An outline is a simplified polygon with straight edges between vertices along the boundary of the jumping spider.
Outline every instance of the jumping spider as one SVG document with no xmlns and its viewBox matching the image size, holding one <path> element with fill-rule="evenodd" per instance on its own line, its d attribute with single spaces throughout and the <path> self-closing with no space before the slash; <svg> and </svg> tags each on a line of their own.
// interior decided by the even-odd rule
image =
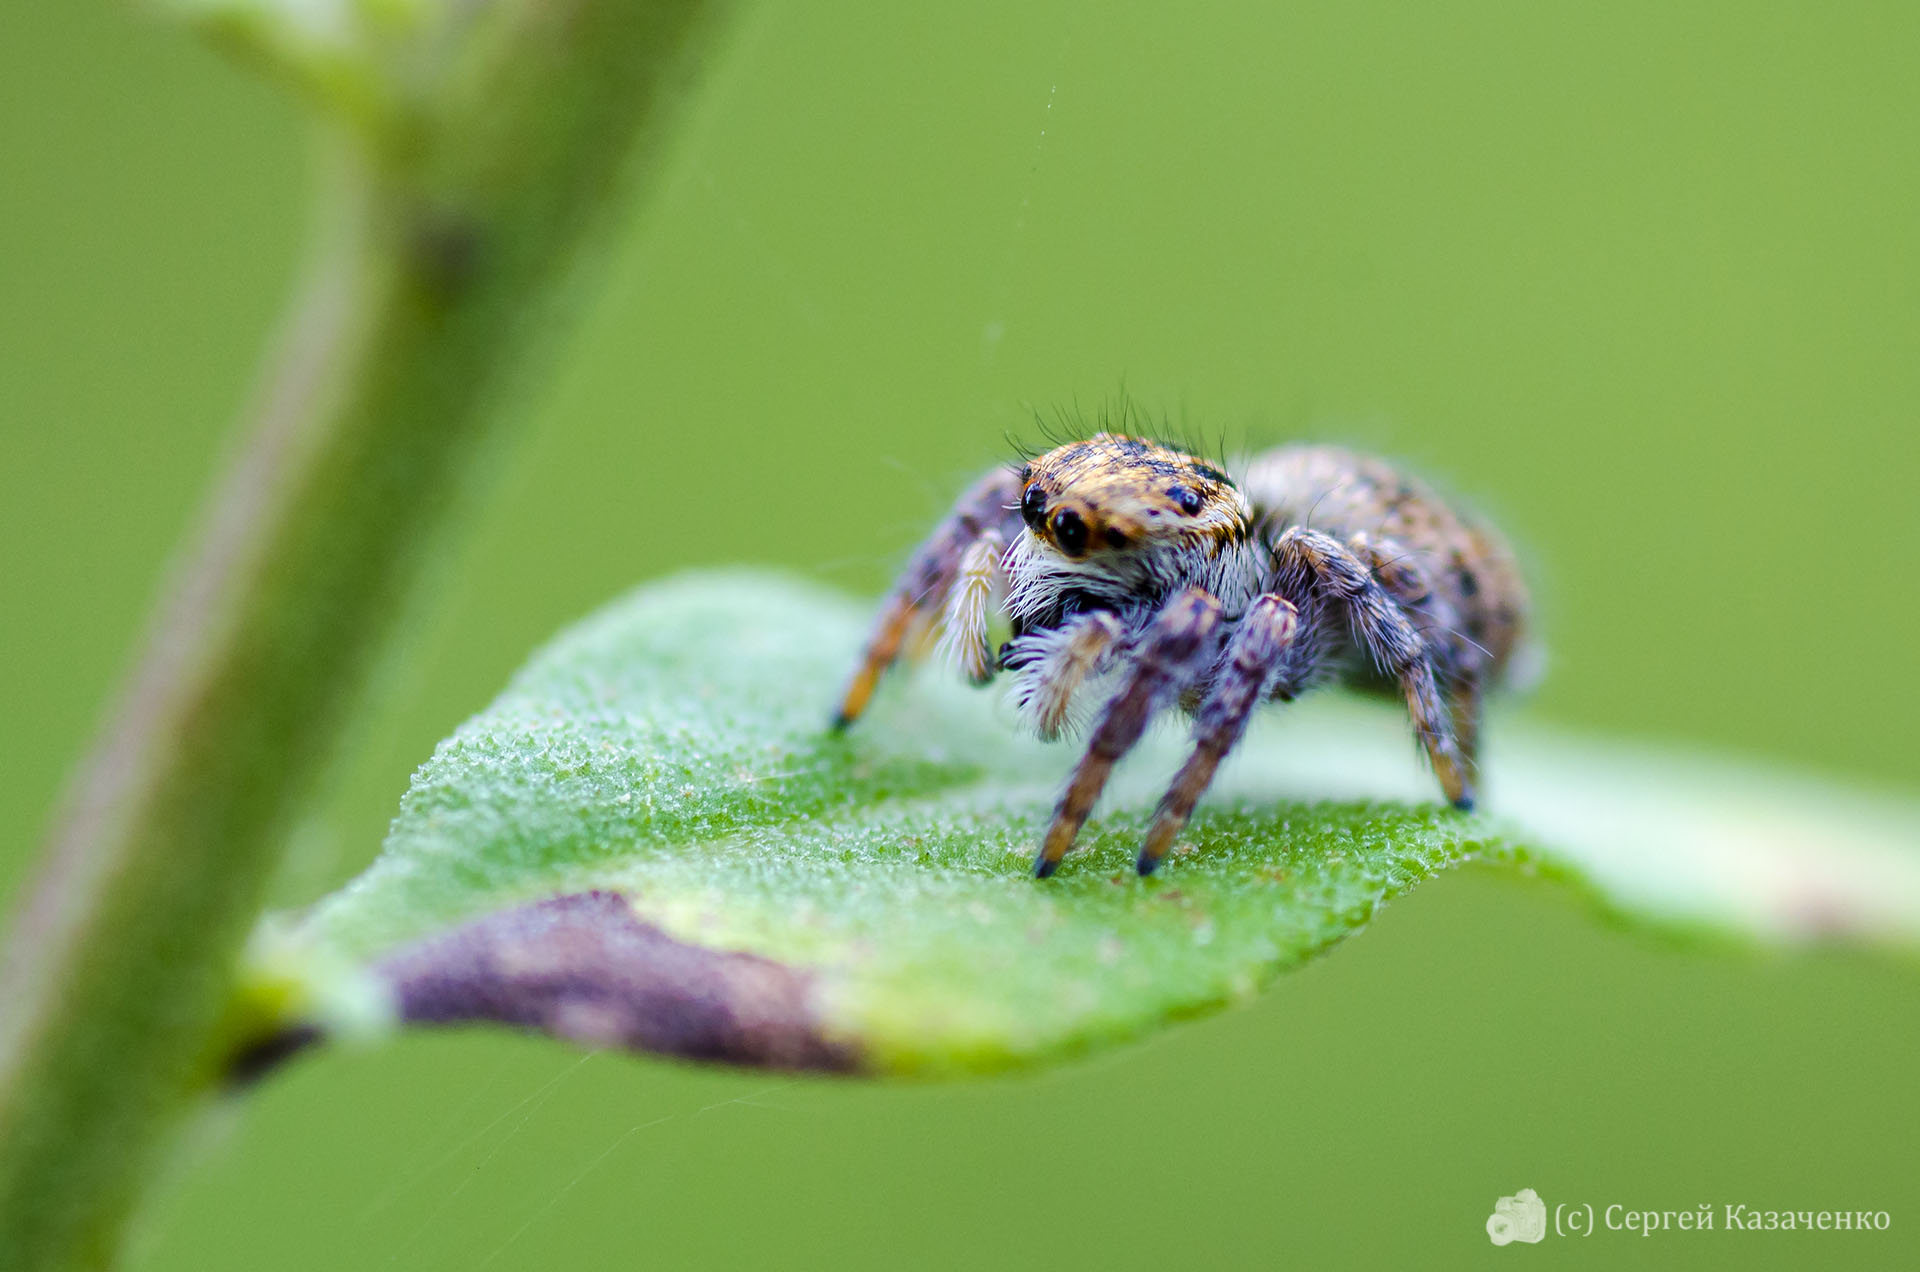
<svg viewBox="0 0 1920 1272">
<path fill-rule="evenodd" d="M 914 556 L 881 610 L 835 721 L 841 728 L 856 720 L 909 636 L 940 625 L 942 644 L 976 684 L 1004 669 L 1017 676 L 1016 699 L 1042 738 L 1058 737 L 1082 697 L 1100 703 L 1089 743 L 1055 809 L 1034 866 L 1040 878 L 1053 873 L 1091 811 L 1114 765 L 1138 740 L 1153 715 L 1173 704 L 1194 717 L 1192 753 L 1159 804 L 1136 863 L 1142 876 L 1155 870 L 1261 701 L 1288 701 L 1320 682 L 1343 681 L 1401 697 L 1444 793 L 1457 809 L 1471 809 L 1483 694 L 1502 674 L 1521 635 L 1527 596 L 1504 542 L 1383 462 L 1331 447 L 1289 446 L 1259 454 L 1237 481 L 1216 466 L 1161 443 L 1107 432 L 1058 447 L 1018 468 L 997 469 L 974 485 Z M 995 602 L 1002 604 L 1014 634 L 993 658 L 986 633 Z"/>
</svg>

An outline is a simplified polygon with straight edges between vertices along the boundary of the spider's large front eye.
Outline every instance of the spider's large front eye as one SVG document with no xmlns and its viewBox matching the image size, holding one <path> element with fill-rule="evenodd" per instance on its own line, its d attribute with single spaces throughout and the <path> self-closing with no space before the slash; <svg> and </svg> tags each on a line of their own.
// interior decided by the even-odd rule
<svg viewBox="0 0 1920 1272">
<path fill-rule="evenodd" d="M 1191 516 L 1197 515 L 1204 506 L 1203 497 L 1196 491 L 1189 487 L 1177 485 L 1167 490 L 1167 496 L 1177 504 L 1186 515 Z"/>
<path fill-rule="evenodd" d="M 1085 550 L 1088 536 L 1088 527 L 1082 518 L 1070 509 L 1063 509 L 1054 515 L 1051 522 L 1053 536 L 1060 549 L 1070 556 L 1078 556 Z"/>
<path fill-rule="evenodd" d="M 1038 529 L 1045 510 L 1046 497 L 1045 492 L 1036 485 L 1031 485 L 1026 489 L 1021 502 L 1021 510 L 1024 522 L 1031 528 Z"/>
</svg>

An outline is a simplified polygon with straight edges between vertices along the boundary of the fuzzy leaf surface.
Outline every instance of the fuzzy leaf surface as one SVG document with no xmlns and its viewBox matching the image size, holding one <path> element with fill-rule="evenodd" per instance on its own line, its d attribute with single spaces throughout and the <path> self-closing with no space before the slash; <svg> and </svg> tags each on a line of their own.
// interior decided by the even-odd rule
<svg viewBox="0 0 1920 1272">
<path fill-rule="evenodd" d="M 1446 810 L 1394 712 L 1331 698 L 1259 720 L 1157 877 L 1139 880 L 1131 864 L 1154 803 L 1183 754 L 1181 730 L 1161 728 L 1121 767 L 1102 807 L 1055 879 L 1034 881 L 1029 862 L 1075 748 L 1025 738 L 998 692 L 968 690 L 932 664 L 890 681 L 869 716 L 844 737 L 825 729 L 832 699 L 863 637 L 868 607 L 780 575 L 721 572 L 649 585 L 569 630 L 536 655 L 495 702 L 445 740 L 413 779 L 377 864 L 277 936 L 289 964 L 257 959 L 254 986 L 305 978 L 308 1011 L 357 974 L 413 1021 L 505 1020 L 584 1040 L 748 1061 L 919 1073 L 988 1070 L 1072 1055 L 1253 994 L 1270 979 L 1361 930 L 1382 906 L 1450 867 L 1474 859 L 1567 879 L 1617 914 L 1656 926 L 1773 942 L 1829 938 L 1910 948 L 1920 939 L 1920 817 L 1912 803 L 1716 761 L 1580 740 L 1496 719 L 1490 726 L 1486 814 Z M 690 1007 L 721 1022 L 690 1043 L 673 1018 Z M 671 984 L 682 952 L 730 961 Z M 754 1041 L 769 1011 L 789 1033 L 779 1045 Z M 555 904 L 586 897 L 554 933 Z"/>
</svg>

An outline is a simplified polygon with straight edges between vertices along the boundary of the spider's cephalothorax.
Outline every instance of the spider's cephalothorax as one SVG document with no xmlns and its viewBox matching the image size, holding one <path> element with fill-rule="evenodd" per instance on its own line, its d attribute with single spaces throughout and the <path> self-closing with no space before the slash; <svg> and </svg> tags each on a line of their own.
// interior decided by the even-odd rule
<svg viewBox="0 0 1920 1272">
<path fill-rule="evenodd" d="M 1483 692 L 1499 679 L 1519 639 L 1527 598 L 1510 554 L 1501 541 L 1383 462 L 1328 447 L 1285 447 L 1258 456 L 1237 483 L 1217 467 L 1159 443 L 1103 433 L 1053 449 L 1020 468 L 996 470 L 974 485 L 915 557 L 885 604 L 840 709 L 839 725 L 855 720 L 913 629 L 939 625 L 942 646 L 978 684 L 1002 668 L 1015 675 L 1018 702 L 1043 737 L 1056 737 L 1084 701 L 1097 710 L 1087 750 L 1062 795 L 1036 861 L 1038 875 L 1051 875 L 1087 817 L 1115 762 L 1134 745 L 1155 713 L 1175 704 L 1194 716 L 1194 749 L 1158 808 L 1137 862 L 1149 874 L 1167 851 L 1257 706 L 1336 678 L 1401 696 L 1446 795 L 1457 808 L 1470 808 Z M 995 604 L 1002 606 L 1014 635 L 993 658 L 987 633 Z"/>
</svg>

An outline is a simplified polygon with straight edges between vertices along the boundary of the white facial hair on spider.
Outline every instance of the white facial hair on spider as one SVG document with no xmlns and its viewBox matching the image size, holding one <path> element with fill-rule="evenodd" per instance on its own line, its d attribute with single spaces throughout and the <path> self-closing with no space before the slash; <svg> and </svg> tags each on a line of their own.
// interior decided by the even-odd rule
<svg viewBox="0 0 1920 1272">
<path fill-rule="evenodd" d="M 1022 531 L 1002 560 L 1007 579 L 1005 611 L 1018 630 L 1034 631 L 1079 612 L 1101 607 L 1144 621 L 1170 597 L 1189 584 L 1204 587 L 1220 599 L 1229 617 L 1236 616 L 1252 598 L 1250 583 L 1259 577 L 1253 547 L 1245 540 L 1220 542 L 1189 534 L 1174 534 L 1121 547 L 1093 549 L 1080 559 L 1070 559 L 1031 530 Z"/>
<path fill-rule="evenodd" d="M 1195 585 L 1221 600 L 1223 618 L 1234 621 L 1253 598 L 1252 548 L 1245 540 L 1224 542 L 1183 532 L 1091 551 L 1077 561 L 1068 557 L 1030 530 L 1021 532 L 1002 560 L 1007 581 L 1005 610 L 1017 635 L 1001 650 L 1000 666 L 1017 674 L 1010 700 L 1035 732 L 1046 741 L 1079 731 L 1100 703 L 1119 688 L 1110 672 L 1171 596 Z"/>
</svg>

